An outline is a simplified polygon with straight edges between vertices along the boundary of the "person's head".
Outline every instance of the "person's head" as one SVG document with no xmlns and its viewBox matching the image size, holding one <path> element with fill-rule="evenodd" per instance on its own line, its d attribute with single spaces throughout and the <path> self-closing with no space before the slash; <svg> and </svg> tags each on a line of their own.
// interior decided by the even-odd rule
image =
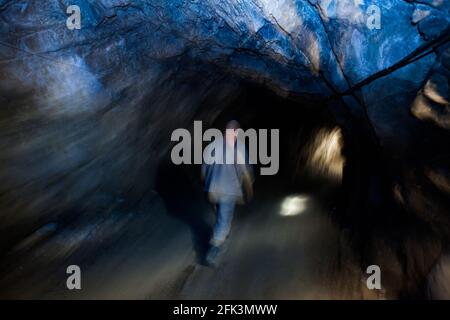
<svg viewBox="0 0 450 320">
<path fill-rule="evenodd" d="M 227 143 L 232 144 L 234 144 L 237 138 L 237 134 L 238 134 L 237 130 L 240 129 L 240 125 L 238 121 L 234 120 L 232 120 L 228 122 L 225 129 L 226 135 L 226 139 Z"/>
</svg>

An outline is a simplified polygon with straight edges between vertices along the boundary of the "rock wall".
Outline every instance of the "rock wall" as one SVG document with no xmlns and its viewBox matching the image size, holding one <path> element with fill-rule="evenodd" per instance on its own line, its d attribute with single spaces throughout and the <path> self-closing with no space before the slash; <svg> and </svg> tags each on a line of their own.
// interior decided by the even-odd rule
<svg viewBox="0 0 450 320">
<path fill-rule="evenodd" d="M 432 238 L 440 247 L 417 273 L 426 274 L 446 245 L 450 233 L 449 196 L 450 189 L 449 146 L 450 2 L 445 0 L 233 0 L 149 0 L 50 0 L 46 1 L 0 0 L 0 182 L 0 234 L 4 234 L 1 246 L 4 250 L 45 220 L 55 219 L 75 206 L 83 210 L 96 205 L 95 196 L 98 192 L 127 193 L 140 197 L 151 188 L 157 163 L 169 148 L 167 138 L 174 128 L 188 126 L 200 112 L 205 117 L 212 117 L 238 93 L 240 79 L 262 84 L 283 96 L 293 98 L 308 104 L 327 103 L 349 135 L 362 132 L 380 163 L 370 162 L 363 171 L 371 176 L 365 189 L 376 188 L 376 174 L 384 175 L 383 191 L 403 212 L 400 219 L 410 219 L 397 242 L 401 246 L 416 235 L 415 223 L 425 225 L 422 239 Z M 66 24 L 68 5 L 78 5 L 81 10 L 81 30 L 69 30 Z M 369 192 L 360 202 L 375 209 L 377 201 Z M 389 214 L 380 214 L 380 226 L 389 225 Z M 148 174 L 148 181 L 136 183 L 143 174 Z M 359 154 L 354 161 L 366 161 Z M 361 204 L 355 205 L 354 211 L 361 210 Z M 391 239 L 397 231 L 388 232 Z M 349 220 L 358 219 L 349 214 Z"/>
</svg>

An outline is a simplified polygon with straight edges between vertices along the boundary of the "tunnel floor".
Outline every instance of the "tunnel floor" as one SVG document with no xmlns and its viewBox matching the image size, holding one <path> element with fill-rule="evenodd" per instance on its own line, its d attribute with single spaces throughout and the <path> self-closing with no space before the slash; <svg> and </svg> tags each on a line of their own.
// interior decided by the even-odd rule
<svg viewBox="0 0 450 320">
<path fill-rule="evenodd" d="M 194 231 L 185 220 L 168 213 L 164 199 L 155 193 L 153 199 L 145 205 L 141 215 L 135 216 L 133 231 L 121 235 L 116 243 L 93 257 L 81 256 L 70 261 L 79 264 L 82 270 L 82 290 L 68 291 L 65 286 L 65 266 L 55 262 L 54 272 L 46 276 L 37 272 L 27 277 L 22 277 L 20 271 L 16 272 L 11 289 L 4 292 L 10 297 L 50 299 L 212 299 L 374 299 L 384 298 L 373 294 L 366 289 L 364 279 L 341 235 L 329 216 L 331 208 L 330 197 L 326 189 L 316 190 L 305 188 L 294 193 L 283 185 L 283 181 L 270 179 L 257 185 L 255 197 L 250 204 L 238 208 L 227 244 L 215 268 L 203 266 L 196 263 Z M 201 197 L 190 196 L 193 210 L 204 211 L 207 224 L 211 224 L 214 218 L 212 210 Z M 283 216 L 283 205 L 289 197 L 300 197 L 305 205 Z M 21 268 L 26 269 L 28 265 L 24 262 Z M 271 188 L 265 188 L 264 184 L 270 184 Z"/>
</svg>

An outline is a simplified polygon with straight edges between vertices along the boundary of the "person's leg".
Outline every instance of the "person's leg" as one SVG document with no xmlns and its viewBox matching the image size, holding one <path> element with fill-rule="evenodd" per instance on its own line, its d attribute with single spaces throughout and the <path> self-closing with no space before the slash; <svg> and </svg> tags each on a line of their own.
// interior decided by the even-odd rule
<svg viewBox="0 0 450 320">
<path fill-rule="evenodd" d="M 231 223 L 233 218 L 235 206 L 235 199 L 231 197 L 226 198 L 221 200 L 216 206 L 217 210 L 216 214 L 217 214 L 216 222 L 214 228 L 212 237 L 210 241 L 210 247 L 205 257 L 205 262 L 209 265 L 215 265 L 218 256 L 221 250 L 222 245 L 226 239 L 230 231 L 231 227 Z"/>
<path fill-rule="evenodd" d="M 219 202 L 217 209 L 217 218 L 216 223 L 214 227 L 213 236 L 211 240 L 211 244 L 215 246 L 220 246 L 226 239 L 230 231 L 235 207 L 235 202 L 233 198 L 227 198 Z"/>
</svg>

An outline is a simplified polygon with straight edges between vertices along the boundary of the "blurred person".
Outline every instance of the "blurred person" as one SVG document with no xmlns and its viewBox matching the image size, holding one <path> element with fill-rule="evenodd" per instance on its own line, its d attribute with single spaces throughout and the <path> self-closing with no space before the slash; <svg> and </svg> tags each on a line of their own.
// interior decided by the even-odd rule
<svg viewBox="0 0 450 320">
<path fill-rule="evenodd" d="M 251 199 L 253 192 L 253 170 L 251 166 L 248 162 L 248 154 L 244 143 L 237 143 L 239 124 L 235 119 L 227 123 L 225 131 L 225 138 L 218 138 L 206 147 L 205 154 L 211 154 L 211 147 L 215 150 L 223 150 L 221 157 L 223 161 L 217 161 L 218 155 L 214 154 L 213 159 L 204 162 L 202 166 L 202 175 L 205 185 L 204 190 L 207 192 L 210 203 L 214 205 L 216 213 L 216 221 L 213 229 L 213 233 L 209 243 L 209 248 L 206 254 L 204 262 L 208 265 L 214 265 L 225 241 L 229 235 L 236 205 L 243 204 Z M 227 153 L 234 154 L 234 160 L 231 164 L 225 161 Z"/>
</svg>

